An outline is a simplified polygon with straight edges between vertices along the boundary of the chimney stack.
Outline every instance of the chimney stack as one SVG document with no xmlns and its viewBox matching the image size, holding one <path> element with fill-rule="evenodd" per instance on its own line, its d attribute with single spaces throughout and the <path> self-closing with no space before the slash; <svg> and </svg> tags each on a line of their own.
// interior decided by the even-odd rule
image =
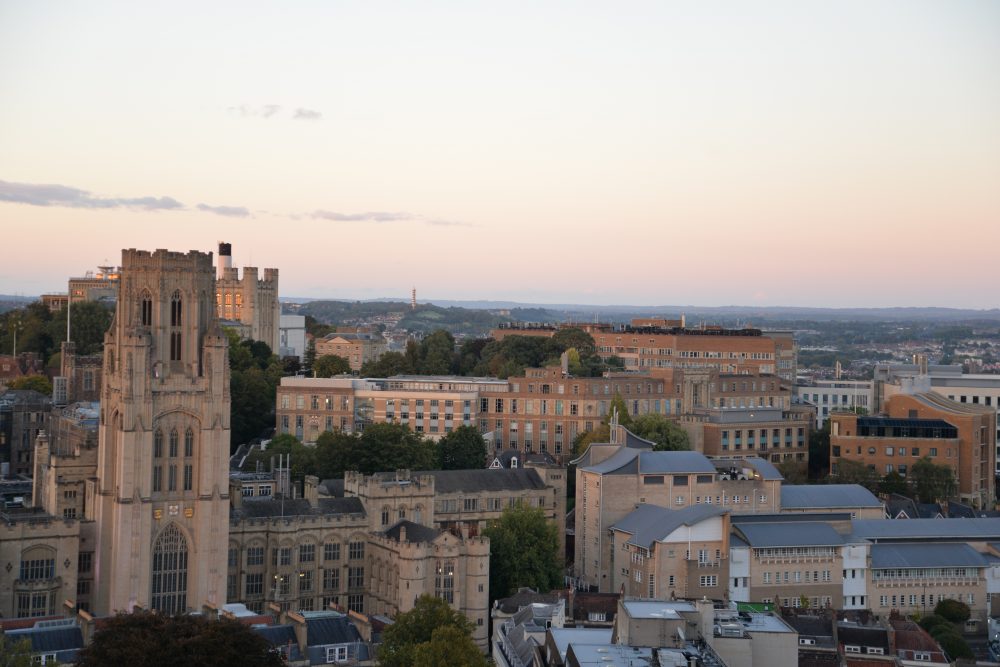
<svg viewBox="0 0 1000 667">
<path fill-rule="evenodd" d="M 217 279 L 221 280 L 224 277 L 226 270 L 232 268 L 232 250 L 231 243 L 219 242 L 218 247 L 218 252 Z"/>
</svg>

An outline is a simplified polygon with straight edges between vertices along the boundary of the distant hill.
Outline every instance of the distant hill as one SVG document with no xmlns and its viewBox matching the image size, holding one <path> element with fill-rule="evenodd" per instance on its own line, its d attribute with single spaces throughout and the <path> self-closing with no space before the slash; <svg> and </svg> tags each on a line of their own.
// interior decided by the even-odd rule
<svg viewBox="0 0 1000 667">
<path fill-rule="evenodd" d="M 409 303 L 392 301 L 367 301 L 363 302 L 329 301 L 324 300 L 305 303 L 298 311 L 299 314 L 312 316 L 321 322 L 335 325 L 360 320 L 368 320 L 381 317 L 401 316 L 399 326 L 408 330 L 428 333 L 438 329 L 444 329 L 450 332 L 477 335 L 485 334 L 500 323 L 513 321 L 511 317 L 494 315 L 488 311 L 457 307 L 443 307 L 431 304 L 418 304 L 416 309 L 411 309 Z"/>
</svg>

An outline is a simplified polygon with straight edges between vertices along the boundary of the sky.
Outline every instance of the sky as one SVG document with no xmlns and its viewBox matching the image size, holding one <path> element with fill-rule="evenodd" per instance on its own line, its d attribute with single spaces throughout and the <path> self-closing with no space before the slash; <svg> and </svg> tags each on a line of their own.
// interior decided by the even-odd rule
<svg viewBox="0 0 1000 667">
<path fill-rule="evenodd" d="M 215 251 L 218 241 L 232 242 L 234 266 L 278 267 L 282 297 L 377 298 L 459 299 L 497 299 L 540 303 L 741 305 L 998 307 L 995 260 L 1000 242 L 1000 2 L 955 0 L 505 2 L 44 2 L 0 0 L 0 293 L 31 295 L 65 290 L 66 279 L 120 260 L 121 248 Z"/>
</svg>

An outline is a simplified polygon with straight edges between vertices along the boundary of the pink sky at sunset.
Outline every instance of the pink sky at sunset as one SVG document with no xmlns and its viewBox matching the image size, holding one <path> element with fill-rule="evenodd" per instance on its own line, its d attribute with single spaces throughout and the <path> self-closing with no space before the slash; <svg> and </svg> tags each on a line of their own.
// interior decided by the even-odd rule
<svg viewBox="0 0 1000 667">
<path fill-rule="evenodd" d="M 219 240 L 233 243 L 234 264 L 280 268 L 282 296 L 348 298 L 407 297 L 413 285 L 422 297 L 614 304 L 997 307 L 994 261 L 1000 228 L 1000 3 L 964 1 L 788 2 L 499 3 L 241 3 L 0 3 L 0 293 L 32 295 L 65 289 L 65 279 L 119 258 L 122 247 L 214 250 Z"/>
</svg>

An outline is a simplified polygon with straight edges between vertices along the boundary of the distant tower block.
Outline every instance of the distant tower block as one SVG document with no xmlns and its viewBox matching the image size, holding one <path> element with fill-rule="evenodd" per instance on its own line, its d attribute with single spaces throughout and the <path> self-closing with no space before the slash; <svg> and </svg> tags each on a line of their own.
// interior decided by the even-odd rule
<svg viewBox="0 0 1000 667">
<path fill-rule="evenodd" d="M 411 291 L 411 310 L 415 310 L 417 305 L 416 298 L 416 290 L 414 286 Z"/>
</svg>

